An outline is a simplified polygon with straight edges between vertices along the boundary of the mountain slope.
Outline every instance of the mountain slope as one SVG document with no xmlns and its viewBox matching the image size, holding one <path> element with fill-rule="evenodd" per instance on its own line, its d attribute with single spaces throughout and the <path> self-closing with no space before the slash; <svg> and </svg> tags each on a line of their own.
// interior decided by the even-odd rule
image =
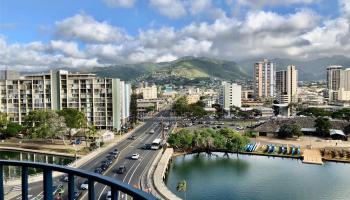
<svg viewBox="0 0 350 200">
<path fill-rule="evenodd" d="M 116 77 L 120 78 L 124 80 L 131 80 L 142 77 L 148 76 L 152 76 L 155 74 L 166 77 L 171 76 L 179 77 L 188 79 L 201 78 L 214 77 L 227 80 L 240 79 L 248 77 L 248 76 L 235 62 L 205 58 L 185 57 L 171 62 L 155 63 L 143 63 L 139 64 L 119 65 L 115 65 L 108 67 L 98 68 L 94 68 L 93 72 L 101 76 L 112 77 Z"/>
</svg>

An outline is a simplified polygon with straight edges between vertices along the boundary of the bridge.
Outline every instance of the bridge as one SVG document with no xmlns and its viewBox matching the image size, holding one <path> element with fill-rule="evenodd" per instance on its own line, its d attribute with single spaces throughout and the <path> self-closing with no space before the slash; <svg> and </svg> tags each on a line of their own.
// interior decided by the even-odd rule
<svg viewBox="0 0 350 200">
<path fill-rule="evenodd" d="M 53 182 L 52 173 L 55 171 L 64 173 L 68 174 L 68 200 L 75 200 L 74 192 L 75 194 L 75 179 L 78 175 L 78 177 L 86 178 L 88 181 L 88 200 L 95 200 L 95 183 L 97 182 L 105 185 L 111 188 L 111 200 L 117 200 L 119 192 L 122 192 L 129 195 L 134 199 L 141 200 L 153 200 L 157 199 L 151 195 L 140 190 L 134 188 L 129 185 L 118 180 L 110 177 L 105 176 L 90 172 L 86 170 L 69 167 L 43 163 L 38 163 L 22 161 L 0 160 L 0 200 L 4 200 L 4 181 L 3 172 L 4 166 L 16 166 L 21 168 L 21 188 L 22 192 L 21 197 L 22 200 L 28 200 L 28 168 L 34 168 L 43 170 L 43 191 L 44 199 L 49 200 L 54 200 Z"/>
</svg>

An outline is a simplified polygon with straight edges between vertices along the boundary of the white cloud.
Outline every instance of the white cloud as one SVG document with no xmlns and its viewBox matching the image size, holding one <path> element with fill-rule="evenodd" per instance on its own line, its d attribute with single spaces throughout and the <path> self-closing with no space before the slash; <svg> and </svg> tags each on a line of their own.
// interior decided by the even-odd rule
<svg viewBox="0 0 350 200">
<path fill-rule="evenodd" d="M 104 0 L 102 1 L 108 5 L 108 6 L 113 7 L 120 7 L 129 8 L 133 7 L 136 1 L 137 0 Z"/>
<path fill-rule="evenodd" d="M 338 0 L 341 12 L 342 12 L 344 16 L 349 17 L 350 17 L 350 0 Z"/>
<path fill-rule="evenodd" d="M 64 54 L 52 52 L 50 45 L 46 45 L 38 41 L 27 44 L 7 44 L 4 37 L 0 37 L 0 68 L 5 69 L 3 68 L 11 67 L 12 69 L 23 70 L 45 70 L 50 68 L 65 67 L 84 67 L 103 66 L 99 63 L 98 63 L 96 58 L 75 58 Z M 58 44 L 54 45 L 57 49 L 61 49 Z"/>
<path fill-rule="evenodd" d="M 81 58 L 85 57 L 84 53 L 80 51 L 78 46 L 77 43 L 73 42 L 68 42 L 60 40 L 53 40 L 51 41 L 50 42 L 50 49 L 53 51 L 57 51 L 62 53 L 66 56 L 77 58 Z"/>
<path fill-rule="evenodd" d="M 123 30 L 117 27 L 112 26 L 106 22 L 98 22 L 92 17 L 83 13 L 81 13 L 65 19 L 61 21 L 56 22 L 56 29 L 57 27 L 56 34 L 60 37 L 67 39 L 77 39 L 86 42 L 98 43 L 117 42 L 129 38 L 129 36 L 125 35 Z"/>
<path fill-rule="evenodd" d="M 210 22 L 193 22 L 181 28 L 166 26 L 156 29 L 144 29 L 131 38 L 119 28 L 105 22 L 98 21 L 92 17 L 85 14 L 78 14 L 56 23 L 57 29 L 57 38 L 46 43 L 36 41 L 25 44 L 7 44 L 5 37 L 0 37 L 0 67 L 11 66 L 21 69 L 27 68 L 74 67 L 80 67 L 103 66 L 112 64 L 146 62 L 161 62 L 173 60 L 185 56 L 208 56 L 231 60 L 239 60 L 260 57 L 284 57 L 296 59 L 311 58 L 341 54 L 350 56 L 350 19 L 346 15 L 347 5 L 342 2 L 339 7 L 342 11 L 342 15 L 336 18 L 330 19 L 323 18 L 313 11 L 306 9 L 298 9 L 295 13 L 281 14 L 270 11 L 248 11 L 243 18 L 227 17 L 220 17 Z M 204 1 L 187 12 L 193 14 L 204 12 L 207 6 L 212 6 L 212 2 Z"/>
<path fill-rule="evenodd" d="M 150 0 L 150 2 L 151 6 L 158 10 L 160 13 L 161 14 L 170 18 L 178 18 L 183 16 L 187 14 L 185 7 L 184 8 L 184 3 L 180 0 Z"/>
</svg>

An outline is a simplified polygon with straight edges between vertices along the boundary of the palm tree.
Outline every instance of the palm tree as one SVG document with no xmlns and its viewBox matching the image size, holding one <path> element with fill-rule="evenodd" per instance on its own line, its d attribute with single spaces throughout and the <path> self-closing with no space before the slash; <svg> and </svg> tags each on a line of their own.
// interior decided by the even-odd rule
<svg viewBox="0 0 350 200">
<path fill-rule="evenodd" d="M 178 190 L 176 191 L 183 192 L 184 192 L 184 199 L 186 200 L 186 196 L 187 186 L 187 182 L 184 180 L 183 180 L 179 182 L 176 188 Z"/>
</svg>

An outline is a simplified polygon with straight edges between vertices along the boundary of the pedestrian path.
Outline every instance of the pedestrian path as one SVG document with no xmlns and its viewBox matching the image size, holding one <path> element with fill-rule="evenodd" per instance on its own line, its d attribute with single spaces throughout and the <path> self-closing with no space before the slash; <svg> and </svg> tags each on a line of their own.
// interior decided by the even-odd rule
<svg viewBox="0 0 350 200">
<path fill-rule="evenodd" d="M 303 163 L 311 164 L 315 164 L 322 165 L 323 163 L 321 154 L 319 150 L 317 149 L 305 149 L 303 153 Z"/>
</svg>

